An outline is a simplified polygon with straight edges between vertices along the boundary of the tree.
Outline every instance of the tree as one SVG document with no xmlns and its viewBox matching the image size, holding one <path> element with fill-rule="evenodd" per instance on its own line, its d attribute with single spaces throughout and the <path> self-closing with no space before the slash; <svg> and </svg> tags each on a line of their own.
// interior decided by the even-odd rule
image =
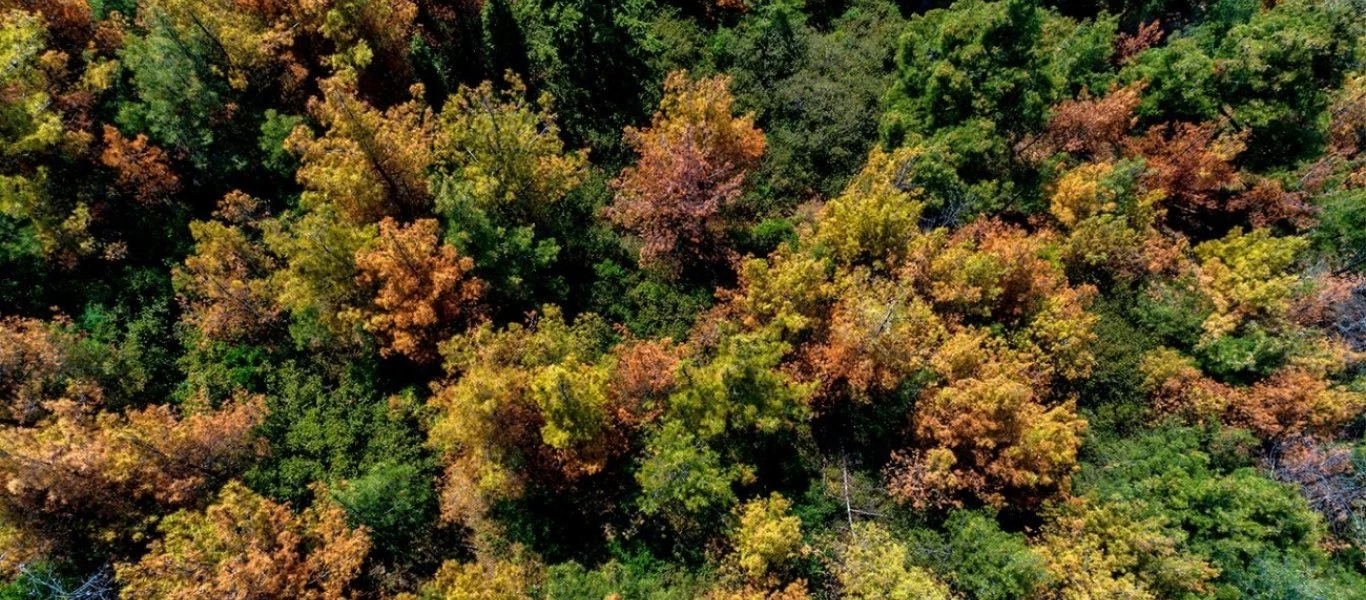
<svg viewBox="0 0 1366 600">
<path fill-rule="evenodd" d="M 299 514 L 258 495 L 236 481 L 226 484 L 214 503 L 201 512 L 182 511 L 165 519 L 158 527 L 162 537 L 152 542 L 146 555 L 137 562 L 117 565 L 117 574 L 124 594 L 131 598 L 193 598 L 202 596 L 260 598 L 342 599 L 353 597 L 352 582 L 358 577 L 371 543 L 365 531 L 348 527 L 343 510 L 323 501 Z"/>
<path fill-rule="evenodd" d="M 903 148 L 889 153 L 875 147 L 861 172 L 851 180 L 841 195 L 826 204 L 818 224 L 817 242 L 829 246 L 835 258 L 843 264 L 895 265 L 907 250 L 910 239 L 919 232 L 919 222 L 923 205 L 919 198 L 921 193 L 910 181 L 911 166 L 921 157 L 919 149 Z"/>
<path fill-rule="evenodd" d="M 587 314 L 567 323 L 559 309 L 548 305 L 525 326 L 516 323 L 498 331 L 487 323 L 452 339 L 442 348 L 450 378 L 433 384 L 434 394 L 428 402 L 437 414 L 429 432 L 430 443 L 442 454 L 446 467 L 442 506 L 443 518 L 478 528 L 493 502 L 520 497 L 530 482 L 549 487 L 565 485 L 602 471 L 607 461 L 623 452 L 630 429 L 638 424 L 632 404 L 644 399 L 617 395 L 625 389 L 609 385 L 613 379 L 606 324 L 596 315 Z"/>
<path fill-rule="evenodd" d="M 278 289 L 277 302 L 292 313 L 297 321 L 315 319 L 342 340 L 352 340 L 359 315 L 357 309 L 366 302 L 357 283 L 356 254 L 379 234 L 375 225 L 357 226 L 345 220 L 331 204 L 325 204 L 296 217 L 271 221 L 264 224 L 264 239 L 268 248 L 284 262 L 284 268 L 275 270 L 271 276 L 271 285 Z"/>
<path fill-rule="evenodd" d="M 860 522 L 837 545 L 833 569 L 843 597 L 859 600 L 948 600 L 954 597 L 946 585 L 936 579 L 932 573 L 921 567 L 910 563 L 908 548 L 889 531 L 876 523 Z"/>
<path fill-rule="evenodd" d="M 489 40 L 495 45 L 485 50 L 491 56 L 507 57 L 497 67 L 518 65 L 524 39 L 530 80 L 533 88 L 546 90 L 558 100 L 568 141 L 573 146 L 587 146 L 604 159 L 619 161 L 625 158 L 620 144 L 622 127 L 646 118 L 653 97 L 651 88 L 657 80 L 648 63 L 654 41 L 646 25 L 656 14 L 659 5 L 649 0 L 622 0 L 611 2 L 591 0 L 533 0 L 512 3 L 513 15 L 523 36 L 505 35 Z"/>
<path fill-rule="evenodd" d="M 161 149 L 149 143 L 145 135 L 141 134 L 131 140 L 124 138 L 118 130 L 106 125 L 104 131 L 105 148 L 100 157 L 102 163 L 116 172 L 116 184 L 129 192 L 141 203 L 148 204 L 163 202 L 180 187 L 179 179 L 172 170 L 165 154 Z"/>
<path fill-rule="evenodd" d="M 1050 508 L 1048 528 L 1043 535 L 1039 550 L 1054 578 L 1051 586 L 1059 599 L 1117 598 L 1148 599 L 1210 593 L 1209 581 L 1218 575 L 1218 570 L 1180 546 L 1187 539 L 1183 533 L 1168 526 L 1160 516 L 1133 514 L 1142 510 L 1126 501 L 1104 502 L 1091 498 L 1075 498 Z"/>
<path fill-rule="evenodd" d="M 0 89 L 6 90 L 0 97 L 0 152 L 5 164 L 0 170 L 0 217 L 17 222 L 19 229 L 11 251 L 44 258 L 66 267 L 74 266 L 78 260 L 96 254 L 102 246 L 90 230 L 94 219 L 89 196 L 59 187 L 54 179 L 65 174 L 61 168 L 66 161 L 76 162 L 89 141 L 89 133 L 67 129 L 55 93 L 59 92 L 69 56 L 47 48 L 49 36 L 44 16 L 15 8 L 5 8 L 0 14 L 0 61 L 9 66 L 0 75 Z M 108 82 L 108 71 L 91 73 L 91 87 Z M 31 241 L 25 244 L 21 237 L 30 237 Z"/>
<path fill-rule="evenodd" d="M 1151 429 L 1136 437 L 1104 443 L 1096 449 L 1107 468 L 1088 468 L 1077 494 L 1101 498 L 1144 498 L 1128 504 L 1130 522 L 1149 522 L 1149 528 L 1139 529 L 1142 535 L 1157 534 L 1171 541 L 1149 548 L 1165 555 L 1163 547 L 1174 541 L 1176 554 L 1170 557 L 1189 566 L 1204 561 L 1218 573 L 1206 582 L 1212 594 L 1287 597 L 1299 592 L 1345 598 L 1357 596 L 1349 576 L 1334 565 L 1322 545 L 1325 524 L 1292 487 L 1270 480 L 1251 467 L 1250 442 L 1235 431 L 1184 427 Z M 1163 573 L 1139 567 L 1139 577 L 1154 581 L 1157 576 L 1176 575 L 1175 583 L 1197 581 L 1199 572 L 1183 567 Z M 1173 594 L 1178 589 L 1160 589 Z"/>
<path fill-rule="evenodd" d="M 7 523 L 19 524 L 23 541 L 37 548 L 48 548 L 60 555 L 88 551 L 92 546 L 120 552 L 136 533 L 140 520 L 166 510 L 192 505 L 229 477 L 241 472 L 263 449 L 253 431 L 265 415 L 263 397 L 242 398 L 216 411 L 204 410 L 179 417 L 169 406 L 160 405 L 125 413 L 102 412 L 85 403 L 69 399 L 56 399 L 47 405 L 52 414 L 34 427 L 8 427 L 0 430 L 0 442 L 7 451 L 0 457 L 0 478 L 6 483 L 0 498 L 0 513 Z"/>
<path fill-rule="evenodd" d="M 1033 598 L 1040 592 L 1048 577 L 1045 563 L 1027 544 L 1023 534 L 1001 530 L 993 512 L 960 510 L 950 513 L 944 524 L 946 532 L 945 547 L 940 555 L 946 578 L 953 588 L 973 597 L 985 600 L 1004 600 Z"/>
<path fill-rule="evenodd" d="M 730 258 L 725 236 L 746 176 L 763 154 L 765 143 L 762 132 L 754 128 L 752 116 L 734 117 L 728 78 L 722 77 L 694 80 L 682 71 L 671 74 L 665 83 L 665 96 L 648 129 L 627 128 L 625 139 L 640 156 L 636 164 L 625 169 L 612 185 L 617 191 L 616 200 L 605 212 L 616 225 L 641 238 L 640 260 L 643 265 L 658 265 L 675 272 L 685 267 L 713 263 Z"/>
<path fill-rule="evenodd" d="M 529 103 L 526 86 L 515 75 L 509 75 L 505 90 L 495 92 L 492 82 L 487 81 L 475 88 L 463 87 L 448 99 L 440 114 L 440 134 L 436 149 L 436 169 L 445 177 L 450 178 L 452 187 L 445 190 L 437 206 L 438 211 L 452 211 L 468 205 L 512 223 L 527 224 L 545 224 L 564 195 L 580 184 L 586 175 L 587 151 L 566 152 L 554 114 L 552 97 L 544 93 Z"/>
<path fill-rule="evenodd" d="M 748 476 L 746 469 L 724 465 L 719 455 L 690 432 L 684 424 L 678 421 L 666 421 L 662 427 L 648 442 L 640 468 L 636 472 L 635 477 L 642 493 L 639 503 L 640 510 L 647 515 L 661 514 L 680 530 L 686 530 L 693 526 L 695 517 L 721 514 L 736 502 L 732 484 Z"/>
<path fill-rule="evenodd" d="M 506 90 L 495 91 L 491 81 L 474 88 L 461 86 L 448 100 L 440 113 L 433 182 L 436 193 L 436 211 L 444 218 L 450 242 L 474 259 L 479 276 L 489 282 L 495 305 L 507 305 L 511 315 L 527 307 L 527 301 L 550 301 L 535 296 L 564 286 L 563 261 L 555 268 L 564 244 L 572 241 L 555 237 L 566 234 L 585 235 L 565 222 L 573 212 L 566 196 L 581 185 L 589 173 L 586 151 L 566 152 L 552 108 L 552 98 L 544 93 L 531 102 L 521 81 L 509 73 Z"/>
<path fill-rule="evenodd" d="M 279 264 L 253 231 L 260 202 L 240 192 L 232 192 L 220 202 L 217 214 L 222 220 L 198 221 L 190 223 L 190 233 L 195 241 L 195 253 L 185 259 L 184 268 L 176 270 L 175 279 L 186 313 L 185 318 L 208 340 L 234 341 L 260 339 L 279 325 L 279 309 L 269 277 Z"/>
<path fill-rule="evenodd" d="M 1076 100 L 1065 100 L 1052 108 L 1050 117 L 1041 135 L 1025 143 L 1025 152 L 1041 160 L 1057 152 L 1063 152 L 1094 160 L 1109 160 L 1115 157 L 1129 131 L 1137 122 L 1134 112 L 1139 103 L 1143 85 L 1135 83 L 1124 87 L 1114 87 L 1102 98 L 1093 98 L 1086 90 Z"/>
<path fill-rule="evenodd" d="M 1200 261 L 1201 285 L 1213 302 L 1215 310 L 1204 323 L 1206 335 L 1213 336 L 1230 332 L 1249 321 L 1273 328 L 1284 324 L 1290 305 L 1290 300 L 1299 285 L 1299 278 L 1289 270 L 1299 254 L 1307 245 L 1307 241 L 1299 237 L 1275 237 L 1265 228 L 1246 233 L 1236 229 L 1223 239 L 1204 242 L 1194 249 Z"/>
<path fill-rule="evenodd" d="M 0 398 L 5 399 L 0 412 L 0 422 L 30 427 L 47 414 L 46 403 L 65 394 L 96 388 L 95 382 L 75 371 L 69 357 L 77 340 L 65 331 L 62 323 L 51 324 L 35 319 L 7 317 L 0 319 Z M 97 395 L 83 394 L 91 399 L 98 399 Z"/>
<path fill-rule="evenodd" d="M 898 76 L 890 92 L 891 107 L 884 119 L 884 137 L 898 146 L 911 132 L 929 135 L 937 128 L 958 126 L 974 119 L 987 119 L 1000 135 L 1019 134 L 1040 124 L 1050 96 L 1048 81 L 1037 51 L 1045 13 L 1034 2 L 1015 0 L 992 2 L 976 1 L 955 3 L 951 8 L 934 10 L 914 18 L 897 54 Z"/>
<path fill-rule="evenodd" d="M 424 600 L 527 600 L 534 597 L 529 593 L 541 576 L 537 565 L 525 559 L 506 560 L 499 558 L 488 558 L 474 562 L 464 563 L 449 561 L 443 564 L 433 579 L 422 591 L 420 597 Z"/>
<path fill-rule="evenodd" d="M 965 493 L 998 507 L 1007 503 L 1036 503 L 1058 490 L 1066 491 L 1071 472 L 1076 469 L 1077 453 L 1086 422 L 1077 415 L 1072 401 L 1049 406 L 1038 397 L 1028 359 L 979 334 L 963 332 L 948 340 L 930 361 L 943 383 L 922 393 L 914 418 L 916 433 L 931 444 L 923 453 L 904 454 L 894 457 L 890 486 L 894 496 L 920 507 L 956 503 L 955 497 Z"/>
<path fill-rule="evenodd" d="M 455 249 L 438 241 L 438 222 L 433 219 L 423 219 L 402 227 L 390 217 L 379 223 L 379 237 L 357 252 L 358 284 L 376 289 L 364 327 L 382 339 L 381 353 L 387 355 L 397 353 L 419 362 L 429 362 L 435 358 L 435 341 L 452 328 L 477 317 L 479 311 L 475 305 L 484 288 L 482 282 L 467 275 L 473 268 L 473 260 L 458 255 Z"/>
<path fill-rule="evenodd" d="M 752 500 L 738 508 L 739 524 L 731 533 L 731 540 L 735 548 L 733 559 L 743 575 L 749 579 L 762 585 L 781 580 L 782 573 L 798 556 L 802 549 L 801 520 L 791 514 L 791 502 L 779 494 L 775 493 L 768 497 Z"/>
<path fill-rule="evenodd" d="M 285 143 L 302 158 L 297 180 L 307 188 L 301 199 L 302 206 L 312 209 L 322 204 L 334 206 L 340 216 L 355 225 L 370 225 L 387 216 L 408 219 L 427 214 L 432 200 L 426 176 L 433 159 L 433 144 L 436 134 L 435 120 L 430 110 L 413 100 L 393 106 L 382 112 L 357 97 L 354 71 L 344 71 L 321 82 L 322 97 L 309 100 L 310 111 L 327 130 L 322 137 L 316 137 L 307 127 L 296 128 Z M 413 88 L 412 95 L 421 98 L 421 88 Z"/>
<path fill-rule="evenodd" d="M 1195 367 L 1193 361 L 1170 349 L 1160 349 L 1144 358 L 1145 387 L 1153 399 L 1155 409 L 1160 413 L 1173 414 L 1192 422 L 1215 419 L 1250 430 L 1265 439 L 1274 440 L 1307 435 L 1330 439 L 1366 406 L 1366 394 L 1329 382 L 1327 373 L 1302 366 L 1287 366 L 1250 386 L 1231 386 L 1208 378 Z"/>
</svg>

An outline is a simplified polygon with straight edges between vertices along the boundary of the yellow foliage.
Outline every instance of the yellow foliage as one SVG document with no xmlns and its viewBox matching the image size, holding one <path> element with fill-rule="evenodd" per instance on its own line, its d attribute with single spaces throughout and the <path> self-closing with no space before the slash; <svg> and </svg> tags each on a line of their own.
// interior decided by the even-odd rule
<svg viewBox="0 0 1366 600">
<path fill-rule="evenodd" d="M 791 502 L 775 492 L 770 497 L 751 500 L 739 508 L 739 525 L 732 535 L 735 551 L 734 559 L 739 568 L 751 581 L 760 582 L 769 581 L 779 575 L 784 566 L 799 555 L 802 548 L 802 536 L 799 519 L 791 513 Z"/>
<path fill-rule="evenodd" d="M 1053 577 L 1051 598 L 1062 600 L 1149 600 L 1210 592 L 1209 584 L 1219 572 L 1197 556 L 1183 554 L 1180 548 L 1183 539 L 1158 517 L 1142 515 L 1125 501 L 1114 503 L 1076 497 L 1049 510 L 1050 519 L 1037 550 Z"/>
<path fill-rule="evenodd" d="M 908 242 L 919 232 L 919 220 L 923 207 L 919 192 L 909 186 L 910 167 L 922 152 L 916 148 L 899 148 L 889 153 L 876 146 L 870 154 L 863 170 L 850 181 L 841 195 L 826 205 L 817 226 L 816 241 L 829 247 L 838 263 L 849 264 L 868 262 L 874 264 L 894 264 L 905 254 Z"/>
<path fill-rule="evenodd" d="M 533 598 L 531 592 L 540 575 L 538 567 L 525 558 L 515 556 L 510 560 L 491 558 L 481 558 L 475 562 L 463 563 L 448 561 L 441 566 L 433 580 L 424 587 L 420 596 L 424 600 L 520 600 Z M 514 549 L 513 555 L 520 553 Z"/>
<path fill-rule="evenodd" d="M 459 200 L 491 213 L 533 222 L 544 220 L 553 206 L 582 182 L 587 173 L 587 151 L 566 152 L 552 110 L 552 100 L 548 94 L 542 94 L 533 105 L 526 100 L 526 85 L 509 73 L 507 91 L 496 92 L 488 80 L 476 88 L 462 87 L 448 99 L 440 114 L 440 131 L 436 144 L 436 166 L 438 171 L 450 175 L 449 188 L 443 191 L 440 201 L 447 203 Z M 437 206 L 441 210 L 452 210 L 455 206 Z"/>
<path fill-rule="evenodd" d="M 1269 328 L 1283 324 L 1287 319 L 1294 295 L 1302 281 L 1291 269 L 1300 252 L 1308 246 L 1308 241 L 1301 237 L 1274 237 L 1267 229 L 1259 229 L 1245 234 L 1240 230 L 1235 230 L 1222 239 L 1204 242 L 1193 249 L 1200 260 L 1200 285 L 1214 303 L 1214 311 L 1204 324 L 1206 335 L 1212 337 L 1231 332 L 1248 320 L 1254 320 Z"/>
<path fill-rule="evenodd" d="M 925 569 L 910 563 L 907 546 L 894 538 L 891 533 L 876 523 L 861 522 L 856 524 L 836 549 L 836 562 L 833 566 L 842 597 L 851 600 L 950 600 L 954 597 L 947 585 L 935 579 L 934 575 Z"/>
</svg>

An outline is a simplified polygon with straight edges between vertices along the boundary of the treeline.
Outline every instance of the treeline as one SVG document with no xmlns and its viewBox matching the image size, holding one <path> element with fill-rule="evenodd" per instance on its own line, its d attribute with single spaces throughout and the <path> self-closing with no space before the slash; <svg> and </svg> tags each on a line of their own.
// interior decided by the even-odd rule
<svg viewBox="0 0 1366 600">
<path fill-rule="evenodd" d="M 1345 599 L 1366 597 L 1366 8 L 1359 0 L 927 1 L 845 0 L 0 0 L 0 598 L 767 599 Z"/>
</svg>

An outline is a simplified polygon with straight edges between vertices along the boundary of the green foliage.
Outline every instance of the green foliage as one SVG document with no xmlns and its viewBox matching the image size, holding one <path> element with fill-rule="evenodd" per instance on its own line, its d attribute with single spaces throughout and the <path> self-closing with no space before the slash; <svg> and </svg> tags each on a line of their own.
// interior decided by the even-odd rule
<svg viewBox="0 0 1366 600">
<path fill-rule="evenodd" d="M 1312 232 L 1310 238 L 1317 252 L 1331 260 L 1335 259 L 1354 266 L 1357 271 L 1366 270 L 1366 241 L 1366 190 L 1358 188 L 1354 190 L 1346 190 L 1325 194 L 1320 200 L 1321 211 L 1319 215 L 1319 225 Z"/>
<path fill-rule="evenodd" d="M 245 479 L 251 487 L 272 498 L 299 502 L 309 497 L 309 483 L 317 481 L 335 483 L 355 479 L 417 476 L 383 467 L 398 464 L 425 471 L 428 460 L 414 426 L 405 414 L 396 411 L 375 388 L 364 370 L 357 368 L 336 378 L 317 373 L 299 365 L 287 363 L 270 371 L 266 381 L 269 415 L 261 430 L 272 447 L 271 455 L 248 472 Z M 416 488 L 411 503 L 423 502 Z M 357 520 L 367 514 L 364 508 L 357 508 Z"/>
<path fill-rule="evenodd" d="M 589 569 L 576 562 L 562 563 L 548 567 L 544 587 L 546 598 L 558 599 L 619 597 L 646 600 L 686 600 L 698 597 L 705 586 L 698 576 L 646 554 L 631 554 Z"/>
<path fill-rule="evenodd" d="M 431 525 L 436 515 L 436 494 L 433 484 L 434 468 L 426 461 L 404 463 L 402 458 L 394 458 L 375 463 L 354 479 L 341 483 L 332 492 L 332 497 L 345 509 L 352 524 L 366 526 L 377 549 L 392 556 L 402 556 L 413 543 L 423 541 L 420 536 L 431 536 Z"/>
<path fill-rule="evenodd" d="M 945 521 L 947 560 L 945 566 L 948 580 L 955 589 L 984 600 L 1000 600 L 1021 599 L 1031 597 L 1047 577 L 1042 560 L 1028 548 L 1023 535 L 1002 531 L 991 513 L 967 511 L 956 511 Z"/>
<path fill-rule="evenodd" d="M 661 514 L 677 523 L 686 524 L 699 516 L 721 514 L 737 501 L 731 485 L 745 474 L 743 470 L 724 466 L 719 455 L 687 430 L 687 426 L 680 422 L 670 421 L 649 441 L 644 458 L 635 476 L 641 488 L 640 509 L 647 515 Z"/>
<path fill-rule="evenodd" d="M 1346 576 L 1319 544 L 1325 534 L 1323 521 L 1292 487 L 1268 479 L 1251 468 L 1245 446 L 1229 443 L 1237 433 L 1182 428 L 1153 430 L 1130 440 L 1110 442 L 1102 449 L 1100 457 L 1108 467 L 1087 469 L 1077 491 L 1103 497 L 1144 498 L 1144 510 L 1188 537 L 1180 549 L 1208 560 L 1221 573 L 1215 581 L 1219 595 L 1243 594 L 1249 597 L 1277 597 L 1314 590 L 1345 590 Z"/>
<path fill-rule="evenodd" d="M 557 99 L 561 119 L 571 147 L 587 146 L 597 155 L 609 160 L 620 159 L 625 153 L 619 137 L 621 128 L 627 124 L 641 122 L 654 104 L 657 75 L 650 72 L 646 53 L 648 21 L 656 7 L 654 0 L 536 0 L 512 3 L 512 11 L 525 42 L 532 87 L 549 92 Z M 515 67 L 517 36 L 508 34 L 489 41 L 500 45 L 489 49 L 490 56 L 514 55 L 503 63 Z"/>
<path fill-rule="evenodd" d="M 309 0 L 0 0 L 0 472 L 0 600 L 154 595 L 364 598 L 1090 600 L 1366 599 L 1363 303 L 1366 262 L 1366 17 L 1359 0 Z M 419 254 L 390 238 L 420 228 L 431 241 Z"/>
<path fill-rule="evenodd" d="M 1176 120 L 1199 121 L 1226 117 L 1237 127 L 1251 132 L 1244 160 L 1257 168 L 1289 165 L 1320 150 L 1323 139 L 1319 119 L 1329 100 L 1323 89 L 1337 87 L 1354 54 L 1352 12 L 1344 6 L 1318 4 L 1296 0 L 1262 11 L 1232 2 L 1219 2 L 1202 24 L 1173 38 L 1167 45 L 1142 53 L 1121 77 L 1126 80 L 1145 80 L 1148 86 L 1138 112 L 1149 123 Z"/>
</svg>

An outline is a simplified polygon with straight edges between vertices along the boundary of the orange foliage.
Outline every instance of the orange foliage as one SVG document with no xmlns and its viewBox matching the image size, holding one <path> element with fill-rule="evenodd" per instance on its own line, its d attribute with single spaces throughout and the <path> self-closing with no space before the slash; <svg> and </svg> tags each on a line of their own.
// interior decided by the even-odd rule
<svg viewBox="0 0 1366 600">
<path fill-rule="evenodd" d="M 1168 207 L 1183 220 L 1194 217 L 1198 211 L 1221 211 L 1229 195 L 1244 188 L 1244 181 L 1231 161 L 1245 149 L 1244 135 L 1221 134 L 1215 123 L 1194 124 L 1180 123 L 1174 125 L 1154 126 L 1142 137 L 1131 140 L 1130 151 L 1145 158 L 1149 167 L 1144 179 L 1148 187 L 1166 191 Z"/>
<path fill-rule="evenodd" d="M 1346 390 L 1329 384 L 1325 378 L 1296 367 L 1289 367 L 1273 374 L 1267 379 L 1248 388 L 1229 390 L 1230 412 L 1227 419 L 1233 425 L 1247 428 L 1267 439 L 1302 434 L 1330 437 L 1342 426 L 1355 417 L 1366 407 L 1366 394 Z"/>
<path fill-rule="evenodd" d="M 1354 158 L 1366 145 L 1366 76 L 1359 75 L 1346 81 L 1343 90 L 1330 108 L 1331 117 L 1328 134 L 1329 148 L 1332 153 L 1347 158 Z"/>
<path fill-rule="evenodd" d="M 483 290 L 483 282 L 468 275 L 474 265 L 470 257 L 460 257 L 454 247 L 439 242 L 437 220 L 423 219 L 403 227 L 389 217 L 380 223 L 380 235 L 372 245 L 357 252 L 358 284 L 377 288 L 364 327 L 381 338 L 383 355 L 402 354 L 418 362 L 430 362 L 436 358 L 435 344 L 452 326 L 476 318 L 479 314 L 476 304 Z"/>
<path fill-rule="evenodd" d="M 75 340 L 61 329 L 63 322 L 51 324 L 35 319 L 9 317 L 0 319 L 0 421 L 29 426 L 46 414 L 45 402 L 63 393 L 70 395 L 93 387 L 93 382 L 81 379 L 73 379 L 65 373 L 67 350 Z M 98 400 L 98 391 L 90 399 Z"/>
<path fill-rule="evenodd" d="M 996 506 L 1012 503 L 1036 504 L 1058 490 L 1066 491 L 1086 422 L 1077 415 L 1072 401 L 1049 406 L 1036 390 L 1041 388 L 1037 369 L 1028 355 L 1010 350 L 984 333 L 962 332 L 940 347 L 930 362 L 943 383 L 922 392 L 914 418 L 915 430 L 931 446 L 922 453 L 898 455 L 890 469 L 890 488 L 894 496 L 918 506 L 952 504 L 965 493 Z"/>
<path fill-rule="evenodd" d="M 139 134 L 133 139 L 127 139 L 114 127 L 105 124 L 103 133 L 106 146 L 100 157 L 101 163 L 115 171 L 117 185 L 133 195 L 140 203 L 149 204 L 167 201 L 167 197 L 179 189 L 180 181 L 171 168 L 164 152 L 157 146 L 151 145 L 144 134 Z"/>
<path fill-rule="evenodd" d="M 290 598 L 304 600 L 339 600 L 353 597 L 350 583 L 358 577 L 371 543 L 365 531 L 349 528 L 344 510 L 325 500 L 300 514 L 256 494 L 238 482 L 232 482 L 225 486 L 215 503 L 202 512 L 183 512 L 170 516 L 159 527 L 165 536 L 151 544 L 149 551 L 137 564 L 120 564 L 117 569 L 123 597 L 132 599 L 259 598 Z"/>
<path fill-rule="evenodd" d="M 729 208 L 739 196 L 747 172 L 756 165 L 765 148 L 764 134 L 754 127 L 753 116 L 734 117 L 728 77 L 721 76 L 692 81 L 684 71 L 671 73 L 665 83 L 665 95 L 649 129 L 627 128 L 624 138 L 640 156 L 636 164 L 625 169 L 612 185 L 617 191 L 616 200 L 605 213 L 616 224 L 641 238 L 641 264 L 660 264 L 672 270 L 696 260 L 711 262 L 729 258 L 723 236 L 729 223 Z"/>
<path fill-rule="evenodd" d="M 1251 186 L 1242 193 L 1230 200 L 1227 206 L 1229 210 L 1247 214 L 1251 224 L 1258 228 L 1279 223 L 1289 223 L 1301 228 L 1312 226 L 1314 208 L 1307 202 L 1303 193 L 1285 190 L 1281 181 L 1263 177 L 1254 177 Z"/>
<path fill-rule="evenodd" d="M 190 232 L 196 243 L 194 253 L 186 258 L 184 266 L 175 271 L 175 281 L 185 313 L 185 320 L 195 326 L 206 339 L 231 341 L 257 339 L 279 325 L 280 309 L 275 300 L 268 278 L 277 265 L 277 261 L 258 240 L 253 239 L 245 227 L 218 221 L 198 221 L 190 223 Z M 257 202 L 241 192 L 232 192 L 221 201 L 216 215 L 231 222 L 251 222 L 257 210 Z"/>
<path fill-rule="evenodd" d="M 34 427 L 16 427 L 0 429 L 0 483 L 0 514 L 23 517 L 10 522 L 21 523 L 37 544 L 65 545 L 124 536 L 149 510 L 190 505 L 256 458 L 263 448 L 253 431 L 265 416 L 264 398 L 257 396 L 238 400 L 218 410 L 196 412 L 180 418 L 169 406 L 161 405 L 122 414 L 99 412 L 67 398 L 47 403 L 52 415 Z M 72 523 L 78 522 L 95 531 L 83 531 Z"/>
<path fill-rule="evenodd" d="M 826 396 L 838 390 L 847 390 L 853 400 L 867 401 L 869 392 L 889 392 L 908 377 L 925 366 L 930 352 L 948 334 L 945 326 L 924 300 L 911 295 L 907 284 L 894 281 L 859 278 L 856 273 L 833 307 L 825 341 L 809 347 L 807 359 Z"/>
<path fill-rule="evenodd" d="M 1141 52 L 1159 43 L 1164 36 L 1160 18 L 1141 25 L 1134 34 L 1121 34 L 1115 41 L 1115 56 L 1116 62 L 1123 63 L 1129 62 Z"/>
<path fill-rule="evenodd" d="M 1174 125 L 1154 126 L 1142 137 L 1129 140 L 1129 151 L 1146 159 L 1148 169 L 1142 181 L 1149 189 L 1161 189 L 1166 195 L 1165 204 L 1173 227 L 1186 230 L 1218 224 L 1219 220 L 1249 223 L 1256 226 L 1285 221 L 1302 227 L 1311 224 L 1312 210 L 1301 194 L 1284 190 L 1279 182 L 1240 173 L 1232 161 L 1244 150 L 1247 132 L 1232 134 L 1220 132 L 1217 123 L 1179 123 Z"/>
<path fill-rule="evenodd" d="M 1265 379 L 1247 387 L 1223 384 L 1202 375 L 1191 360 L 1165 348 L 1150 355 L 1144 360 L 1145 386 L 1153 400 L 1153 409 L 1160 414 L 1174 414 L 1190 422 L 1217 418 L 1228 424 L 1249 429 L 1264 439 L 1277 439 L 1302 435 L 1330 438 L 1343 426 L 1366 408 L 1366 394 L 1332 385 L 1323 374 L 1311 368 L 1292 364 L 1275 372 Z"/>
<path fill-rule="evenodd" d="M 611 384 L 612 395 L 617 419 L 633 427 L 654 419 L 659 413 L 664 402 L 677 384 L 677 372 L 682 359 L 682 349 L 667 339 L 661 340 L 633 340 L 617 346 L 612 350 L 616 360 L 614 374 Z"/>
<path fill-rule="evenodd" d="M 1113 88 L 1103 98 L 1093 98 L 1084 92 L 1080 98 L 1063 102 L 1053 107 L 1053 115 L 1041 137 L 1033 142 L 1025 153 L 1034 160 L 1041 160 L 1057 152 L 1064 152 L 1092 159 L 1105 160 L 1115 156 L 1129 130 L 1137 123 L 1133 113 L 1139 103 L 1143 84 L 1135 83 L 1122 88 Z"/>
</svg>

